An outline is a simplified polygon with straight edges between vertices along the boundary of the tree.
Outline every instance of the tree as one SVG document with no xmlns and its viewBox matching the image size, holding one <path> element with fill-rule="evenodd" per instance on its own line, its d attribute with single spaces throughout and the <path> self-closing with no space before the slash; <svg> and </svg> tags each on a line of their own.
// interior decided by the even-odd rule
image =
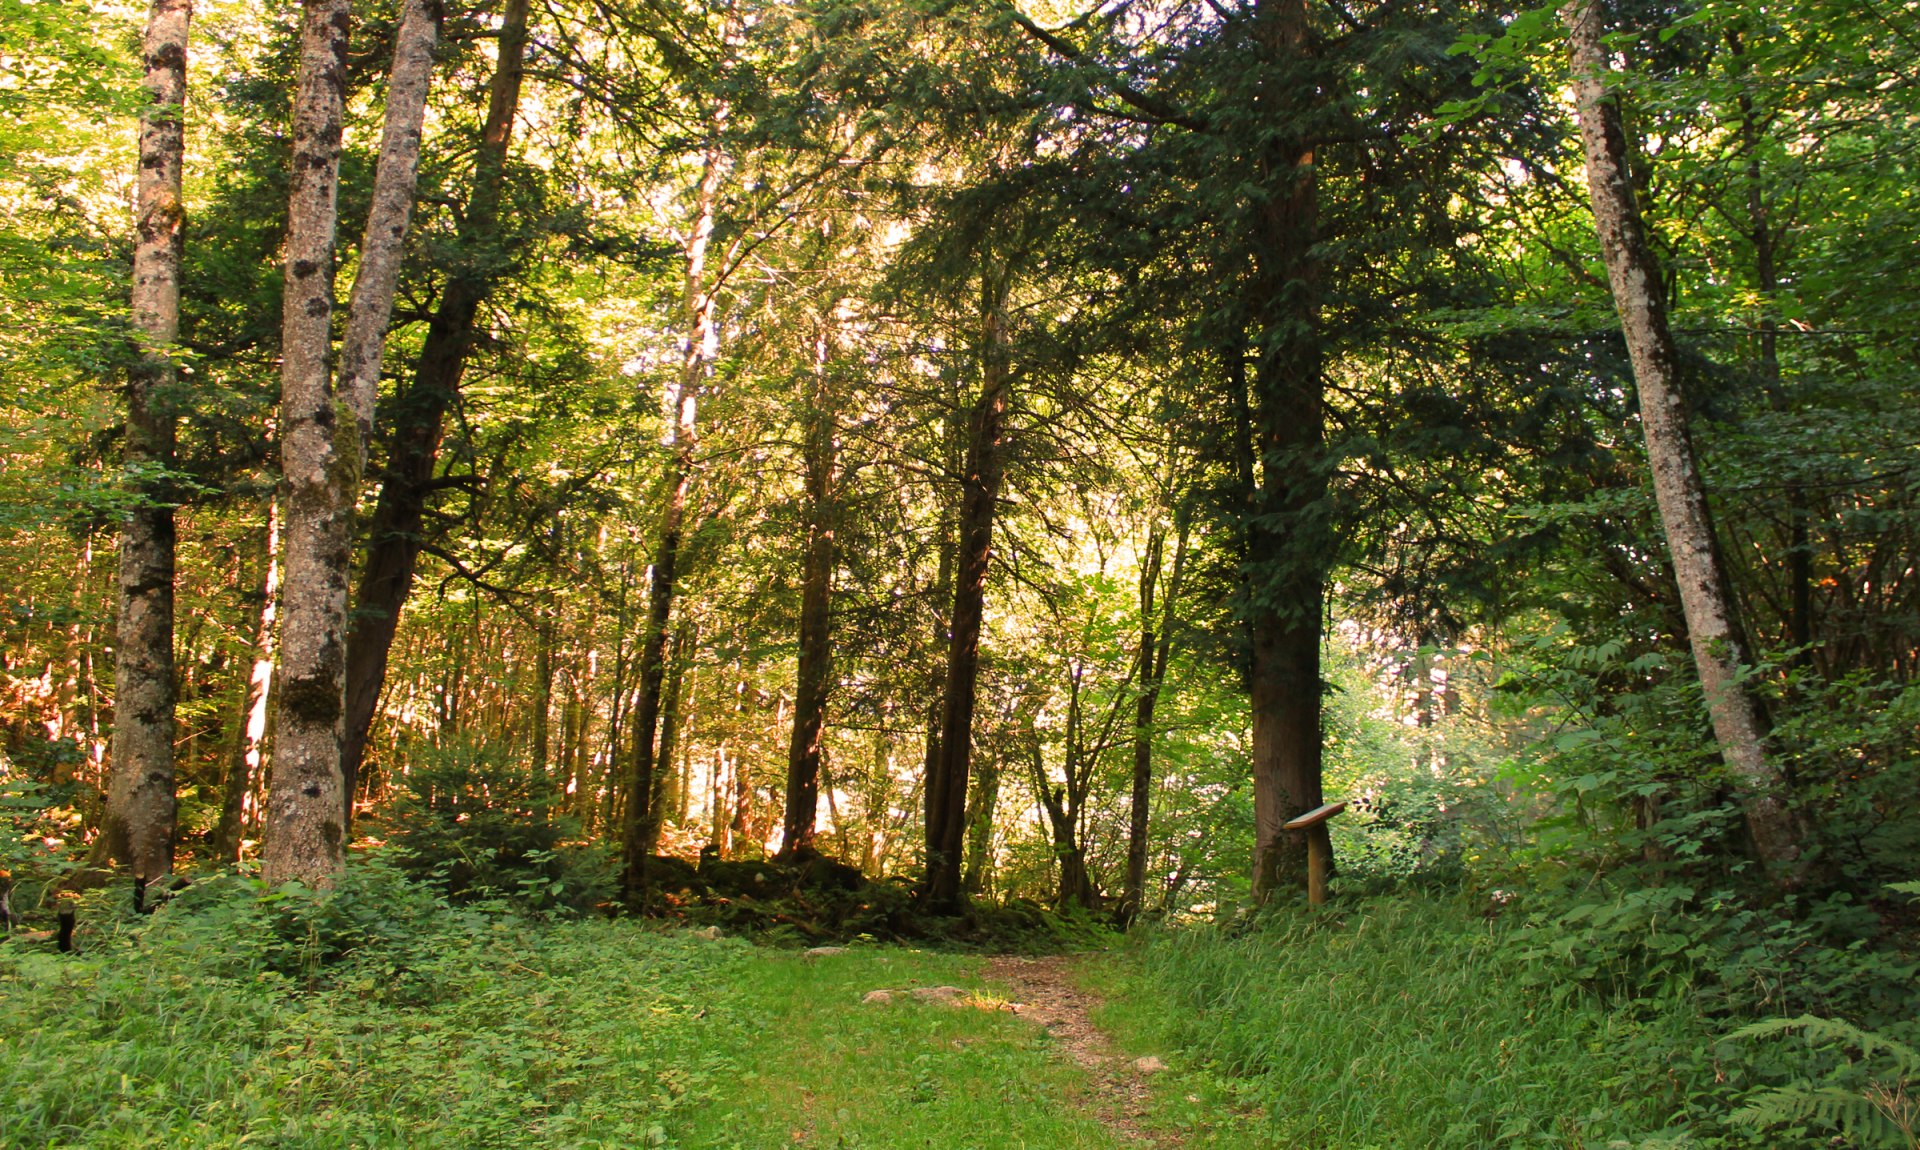
<svg viewBox="0 0 1920 1150">
<path fill-rule="evenodd" d="M 350 809 L 400 617 L 411 591 L 424 538 L 428 500 L 436 489 L 436 469 L 444 423 L 459 394 L 460 382 L 475 342 L 481 309 L 510 263 L 498 248 L 500 217 L 510 147 L 524 79 L 530 7 L 528 0 L 506 0 L 501 16 L 496 63 L 488 89 L 487 111 L 476 149 L 471 186 L 457 226 L 455 266 L 450 269 L 407 386 L 395 398 L 387 428 L 387 450 L 377 502 L 369 520 L 367 552 L 354 598 L 354 621 L 346 646 L 346 694 L 343 760 L 343 809 Z"/>
<path fill-rule="evenodd" d="M 1723 563 L 1689 430 L 1686 404 L 1678 379 L 1679 356 L 1668 324 L 1659 270 L 1634 198 L 1619 104 L 1609 90 L 1601 0 L 1573 0 L 1564 11 L 1571 36 L 1574 83 L 1593 214 L 1633 368 L 1654 491 L 1687 625 L 1688 640 L 1722 754 L 1743 791 L 1742 804 L 1756 855 L 1767 867 L 1782 871 L 1801 856 L 1803 834 L 1785 800 L 1785 781 L 1767 749 L 1767 722 L 1760 702 L 1741 675 L 1748 658 L 1747 643 Z"/>
<path fill-rule="evenodd" d="M 188 31 L 192 12 L 191 0 L 153 0 L 143 43 L 147 104 L 141 115 L 137 215 L 131 315 L 140 344 L 128 373 L 124 457 L 138 502 L 127 514 L 121 535 L 111 787 L 103 841 L 109 854 L 130 866 L 138 892 L 173 873 L 175 844 L 174 688 L 175 532 L 172 485 L 178 405 L 174 344 L 180 328 L 180 278 L 185 218 L 182 184 Z"/>
<path fill-rule="evenodd" d="M 345 834 L 341 757 L 349 524 L 356 491 L 348 482 L 358 474 L 358 427 L 349 404 L 336 403 L 331 366 L 331 321 L 334 305 L 334 255 L 350 9 L 346 0 L 306 0 L 300 40 L 300 67 L 295 102 L 282 327 L 281 451 L 285 515 L 285 566 L 273 766 L 261 875 L 270 883 L 297 881 L 313 887 L 328 886 L 344 862 Z"/>
</svg>

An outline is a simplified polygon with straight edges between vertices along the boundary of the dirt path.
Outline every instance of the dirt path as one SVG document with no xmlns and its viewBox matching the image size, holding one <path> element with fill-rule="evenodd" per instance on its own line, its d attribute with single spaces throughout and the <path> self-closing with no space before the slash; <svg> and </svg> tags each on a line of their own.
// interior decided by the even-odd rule
<svg viewBox="0 0 1920 1150">
<path fill-rule="evenodd" d="M 1068 956 L 1029 957 L 1001 956 L 989 960 L 987 975 L 1010 989 L 1014 1013 L 1044 1028 L 1060 1047 L 1089 1076 L 1094 1116 L 1126 1141 L 1137 1145 L 1170 1148 L 1183 1144 L 1174 1136 L 1146 1128 L 1144 1122 L 1152 1095 L 1147 1080 L 1152 1071 L 1140 1069 L 1113 1046 L 1110 1037 L 1092 1023 L 1089 1012 L 1102 1001 L 1077 987 L 1069 972 L 1073 959 Z"/>
</svg>

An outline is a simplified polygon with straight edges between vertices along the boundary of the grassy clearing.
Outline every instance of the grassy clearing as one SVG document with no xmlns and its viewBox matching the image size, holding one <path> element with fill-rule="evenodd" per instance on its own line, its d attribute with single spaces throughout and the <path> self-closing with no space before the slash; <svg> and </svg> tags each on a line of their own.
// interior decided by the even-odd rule
<svg viewBox="0 0 1920 1150">
<path fill-rule="evenodd" d="M 628 921 L 533 922 L 512 915 L 454 910 L 390 874 L 352 871 L 346 894 L 320 905 L 211 884 L 147 920 L 117 920 L 93 905 L 79 956 L 56 955 L 46 944 L 0 943 L 0 1145 L 128 1150 L 137 1147 L 605 1147 L 760 1148 L 776 1146 L 1104 1149 L 1117 1143 L 1082 1107 L 1082 1077 L 1050 1055 L 1044 1035 L 1004 1011 L 902 1003 L 862 1006 L 867 989 L 949 984 L 978 987 L 977 960 L 888 946 L 817 958 Z"/>
<path fill-rule="evenodd" d="M 1713 1077 L 1706 1048 L 1712 1030 L 1682 1002 L 1635 1013 L 1609 1012 L 1581 997 L 1526 984 L 1502 927 L 1440 904 L 1383 900 L 1308 922 L 1293 919 L 1237 936 L 1212 929 L 1163 932 L 1092 968 L 1090 979 L 1111 1001 L 1101 1017 L 1131 1049 L 1165 1049 L 1179 1076 L 1161 1095 L 1161 1121 L 1192 1131 L 1192 1145 L 1225 1148 L 1272 1145 L 1333 1148 L 1666 1145 L 1692 1136 L 1672 1125 Z M 1221 1119 L 1236 1107 L 1260 1115 L 1247 1126 Z"/>
<path fill-rule="evenodd" d="M 757 1027 L 753 1066 L 725 1097 L 693 1114 L 682 1136 L 687 1147 L 939 1147 L 943 1150 L 1093 1150 L 1117 1146 L 1113 1136 L 1086 1112 L 1080 1074 L 1051 1055 L 1041 1034 L 1009 1013 L 993 1009 L 955 1008 L 899 1001 L 883 1006 L 860 1005 L 867 990 L 930 985 L 980 986 L 977 959 L 890 947 L 861 949 L 812 961 L 790 953 L 769 952 L 743 973 L 738 1002 Z"/>
</svg>

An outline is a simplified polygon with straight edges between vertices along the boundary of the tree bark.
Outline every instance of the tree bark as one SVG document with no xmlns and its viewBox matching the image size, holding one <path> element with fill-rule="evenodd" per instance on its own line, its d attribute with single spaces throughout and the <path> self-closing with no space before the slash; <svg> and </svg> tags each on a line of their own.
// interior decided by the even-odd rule
<svg viewBox="0 0 1920 1150">
<path fill-rule="evenodd" d="M 192 0 L 153 0 L 143 42 L 147 104 L 141 118 L 131 313 L 140 346 L 127 378 L 124 459 L 138 503 L 123 520 L 120 543 L 112 764 L 103 840 L 107 854 L 127 865 L 139 887 L 171 874 L 174 860 L 176 797 L 172 743 L 175 725 L 174 640 L 175 524 L 169 479 L 175 453 L 176 376 L 171 352 L 179 327 L 184 214 L 182 195 L 187 48 Z"/>
<path fill-rule="evenodd" d="M 507 162 L 524 74 L 530 0 L 505 0 L 496 62 L 489 88 L 489 104 L 475 160 L 474 183 L 457 230 L 460 263 L 451 272 L 431 320 L 410 384 L 395 402 L 380 493 L 370 521 L 366 559 L 355 597 L 355 612 L 347 655 L 346 731 L 343 764 L 346 794 L 351 796 L 360 771 L 402 609 L 410 594 L 425 531 L 425 509 L 432 493 L 444 419 L 456 399 L 481 308 L 502 274 L 503 259 L 489 248 L 496 244 Z"/>
<path fill-rule="evenodd" d="M 371 440 L 385 345 L 404 247 L 414 205 L 425 108 L 442 17 L 439 0 L 405 0 L 395 37 L 381 145 L 376 167 L 372 203 L 362 239 L 341 353 L 338 390 L 350 406 L 357 425 L 361 449 L 354 461 L 361 464 Z"/>
<path fill-rule="evenodd" d="M 635 707 L 623 840 L 623 890 L 630 902 L 645 888 L 656 733 L 665 670 L 664 657 L 677 581 L 680 546 L 697 445 L 697 400 L 715 352 L 715 286 L 708 273 L 707 260 L 726 163 L 717 138 L 726 120 L 726 108 L 717 108 L 712 125 L 716 138 L 707 145 L 687 245 L 683 294 L 685 339 L 679 376 L 670 400 L 672 452 L 664 479 L 665 492 L 650 578 L 648 620 L 642 648 L 639 693 Z"/>
<path fill-rule="evenodd" d="M 222 794 L 222 809 L 211 838 L 214 858 L 225 863 L 237 863 L 244 834 L 246 800 L 259 779 L 267 727 L 269 695 L 275 660 L 275 640 L 279 585 L 279 518 L 277 502 L 271 502 L 259 542 L 261 569 L 256 591 L 261 611 L 249 646 L 253 657 L 240 711 L 238 729 Z"/>
<path fill-rule="evenodd" d="M 1266 195 L 1259 209 L 1252 307 L 1259 332 L 1253 420 L 1260 453 L 1260 482 L 1247 531 L 1252 747 L 1256 837 L 1252 899 L 1263 904 L 1282 888 L 1305 889 L 1309 851 L 1331 851 L 1324 824 L 1304 833 L 1284 831 L 1282 824 L 1322 803 L 1322 687 L 1320 661 L 1325 593 L 1332 542 L 1323 517 L 1327 483 L 1323 459 L 1325 417 L 1318 295 L 1320 271 L 1313 249 L 1317 238 L 1317 192 L 1312 144 L 1282 127 L 1255 154 Z M 1303 0 L 1262 0 L 1256 12 L 1256 39 L 1271 66 L 1305 62 L 1310 52 Z M 1272 85 L 1259 96 L 1277 126 L 1304 116 L 1302 102 L 1317 98 L 1291 76 L 1285 92 Z"/>
<path fill-rule="evenodd" d="M 1661 294 L 1659 270 L 1630 186 L 1624 129 L 1619 104 L 1608 88 L 1610 68 L 1603 42 L 1604 19 L 1599 0 L 1573 0 L 1563 12 L 1571 34 L 1575 94 L 1596 227 L 1633 369 L 1654 491 L 1688 626 L 1690 647 L 1722 755 L 1737 783 L 1756 858 L 1787 880 L 1801 852 L 1802 831 L 1784 800 L 1786 784 L 1767 747 L 1768 726 L 1759 700 L 1739 678 L 1748 649 L 1717 542 L 1691 438 L 1677 370 L 1678 359 Z"/>
<path fill-rule="evenodd" d="M 808 409 L 805 442 L 806 540 L 803 564 L 795 708 L 789 751 L 781 858 L 790 859 L 813 848 L 816 830 L 822 740 L 832 672 L 832 656 L 829 612 L 835 563 L 836 431 L 828 369 L 832 335 L 830 317 L 823 317 L 815 345 L 814 386 Z"/>
<path fill-rule="evenodd" d="M 954 913 L 962 903 L 963 840 L 981 631 L 996 504 L 1002 476 L 1002 434 L 1010 380 L 1005 284 L 988 275 L 983 290 L 982 390 L 972 412 L 958 528 L 959 537 L 939 751 L 926 783 L 927 819 L 925 905 L 935 913 Z"/>
<path fill-rule="evenodd" d="M 1134 722 L 1134 757 L 1130 807 L 1126 882 L 1119 912 L 1122 922 L 1130 922 L 1144 907 L 1145 874 L 1147 868 L 1152 790 L 1153 722 L 1171 654 L 1174 611 L 1182 579 L 1188 535 L 1188 519 L 1184 506 L 1176 513 L 1174 557 L 1163 590 L 1158 587 L 1165 546 L 1164 534 L 1156 532 L 1148 548 L 1148 561 L 1141 577 L 1141 639 L 1138 657 L 1142 675 Z M 1157 634 L 1155 619 L 1155 594 L 1161 595 Z"/>
<path fill-rule="evenodd" d="M 282 609 L 274 757 L 261 875 L 272 885 L 293 880 L 314 888 L 329 886 L 344 861 L 345 829 L 341 756 L 347 583 L 358 435 L 350 407 L 335 396 L 330 365 L 338 185 L 350 10 L 347 0 L 305 0 L 293 128 L 292 167 L 282 326 L 282 456 L 286 578 Z"/>
</svg>

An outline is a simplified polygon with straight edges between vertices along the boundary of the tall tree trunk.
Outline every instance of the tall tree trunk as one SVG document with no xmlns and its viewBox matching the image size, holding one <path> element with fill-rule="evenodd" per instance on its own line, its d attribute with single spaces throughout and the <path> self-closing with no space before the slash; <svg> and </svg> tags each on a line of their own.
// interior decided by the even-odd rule
<svg viewBox="0 0 1920 1150">
<path fill-rule="evenodd" d="M 1129 922 L 1143 910 L 1149 839 L 1149 819 L 1152 795 L 1153 721 L 1171 656 L 1174 612 L 1182 579 L 1188 535 L 1188 517 L 1184 505 L 1176 512 L 1174 557 L 1163 588 L 1159 588 L 1166 536 L 1157 530 L 1148 548 L 1148 561 L 1141 577 L 1141 638 L 1138 656 L 1143 675 L 1135 710 L 1133 740 L 1134 761 L 1131 793 L 1126 883 L 1119 912 L 1122 922 Z M 1156 594 L 1160 596 L 1158 629 L 1156 634 Z"/>
<path fill-rule="evenodd" d="M 829 612 L 835 563 L 836 434 L 828 367 L 832 338 L 832 318 L 823 316 L 816 340 L 813 393 L 808 408 L 805 440 L 806 542 L 803 560 L 801 616 L 799 622 L 797 683 L 787 773 L 781 858 L 789 859 L 812 849 L 816 829 L 822 740 L 831 678 L 832 657 Z"/>
<path fill-rule="evenodd" d="M 252 654 L 251 668 L 241 700 L 239 720 L 222 795 L 222 809 L 212 836 L 212 850 L 217 861 L 237 863 L 243 838 L 247 799 L 258 782 L 267 726 L 269 693 L 274 669 L 277 604 L 279 589 L 279 518 L 277 502 L 270 502 L 259 545 L 261 572 L 255 591 L 261 608 L 249 647 Z"/>
<path fill-rule="evenodd" d="M 444 419 L 457 396 L 480 309 L 502 274 L 503 258 L 497 251 L 498 223 L 513 126 L 518 111 L 524 71 L 530 0 L 505 0 L 487 112 L 475 161 L 474 182 L 457 231 L 459 253 L 430 323 L 411 381 L 395 402 L 380 493 L 369 526 L 367 552 L 355 599 L 355 615 L 347 652 L 346 728 L 343 767 L 346 794 L 352 793 L 365 753 L 401 611 L 409 597 L 424 536 L 426 503 L 435 489 L 435 473 Z"/>
<path fill-rule="evenodd" d="M 727 119 L 724 105 L 714 115 L 714 140 L 707 145 L 688 238 L 683 291 L 684 344 L 680 371 L 671 400 L 672 452 L 663 482 L 665 492 L 650 577 L 648 615 L 640 663 L 640 685 L 630 737 L 632 746 L 623 837 L 623 890 L 629 900 L 635 899 L 645 886 L 655 745 L 672 606 L 677 587 L 679 553 L 697 445 L 696 402 L 714 354 L 716 293 L 707 264 L 726 161 L 717 138 Z"/>
<path fill-rule="evenodd" d="M 1786 784 L 1767 747 L 1767 723 L 1759 700 L 1738 676 L 1747 656 L 1744 634 L 1715 537 L 1704 486 L 1698 469 L 1677 374 L 1678 355 L 1668 324 L 1657 265 L 1629 181 L 1625 136 L 1618 101 L 1607 89 L 1610 70 L 1603 41 L 1604 19 L 1599 0 L 1573 0 L 1563 12 L 1571 33 L 1574 83 L 1591 198 L 1603 255 L 1636 380 L 1642 424 L 1655 495 L 1687 621 L 1690 645 L 1721 752 L 1738 786 L 1755 854 L 1764 865 L 1791 882 L 1791 866 L 1801 855 L 1802 830 L 1784 800 Z"/>
<path fill-rule="evenodd" d="M 123 522 L 120 544 L 114 711 L 109 789 L 103 841 L 106 853 L 128 865 L 138 887 L 172 874 L 175 843 L 175 772 L 172 745 L 175 725 L 174 640 L 175 526 L 169 473 L 175 458 L 176 377 L 172 356 L 179 325 L 184 213 L 182 190 L 187 49 L 192 0 L 153 0 L 143 42 L 147 103 L 141 117 L 131 312 L 140 347 L 127 376 L 124 457 L 138 501 Z"/>
<path fill-rule="evenodd" d="M 958 528 L 959 536 L 939 753 L 926 782 L 927 816 L 925 906 L 937 913 L 957 912 L 962 900 L 963 842 L 979 652 L 996 504 L 1002 476 L 1002 434 L 1010 380 L 1005 284 L 988 271 L 983 286 L 982 390 L 972 412 Z"/>
<path fill-rule="evenodd" d="M 1255 831 L 1254 902 L 1263 904 L 1279 889 L 1305 887 L 1308 852 L 1331 852 L 1324 824 L 1304 833 L 1284 831 L 1283 824 L 1322 802 L 1322 687 L 1320 662 L 1324 603 L 1331 540 L 1323 521 L 1327 483 L 1323 455 L 1325 418 L 1318 304 L 1317 197 L 1312 144 L 1282 128 L 1255 153 L 1266 193 L 1260 208 L 1253 314 L 1259 329 L 1254 424 L 1260 455 L 1260 484 L 1248 530 L 1250 665 Z M 1310 52 L 1304 0 L 1260 0 L 1254 34 L 1271 66 L 1307 63 Z M 1305 117 L 1303 103 L 1317 98 L 1296 74 L 1259 96 L 1276 126 Z"/>
<path fill-rule="evenodd" d="M 274 884 L 294 880 L 314 888 L 330 885 L 344 861 L 344 792 L 341 771 L 346 595 L 358 438 L 350 407 L 336 399 L 330 365 L 338 185 L 350 10 L 347 0 L 305 0 L 294 120 L 282 332 L 281 425 L 286 578 L 282 608 L 274 756 L 262 866 L 263 879 Z"/>
</svg>

